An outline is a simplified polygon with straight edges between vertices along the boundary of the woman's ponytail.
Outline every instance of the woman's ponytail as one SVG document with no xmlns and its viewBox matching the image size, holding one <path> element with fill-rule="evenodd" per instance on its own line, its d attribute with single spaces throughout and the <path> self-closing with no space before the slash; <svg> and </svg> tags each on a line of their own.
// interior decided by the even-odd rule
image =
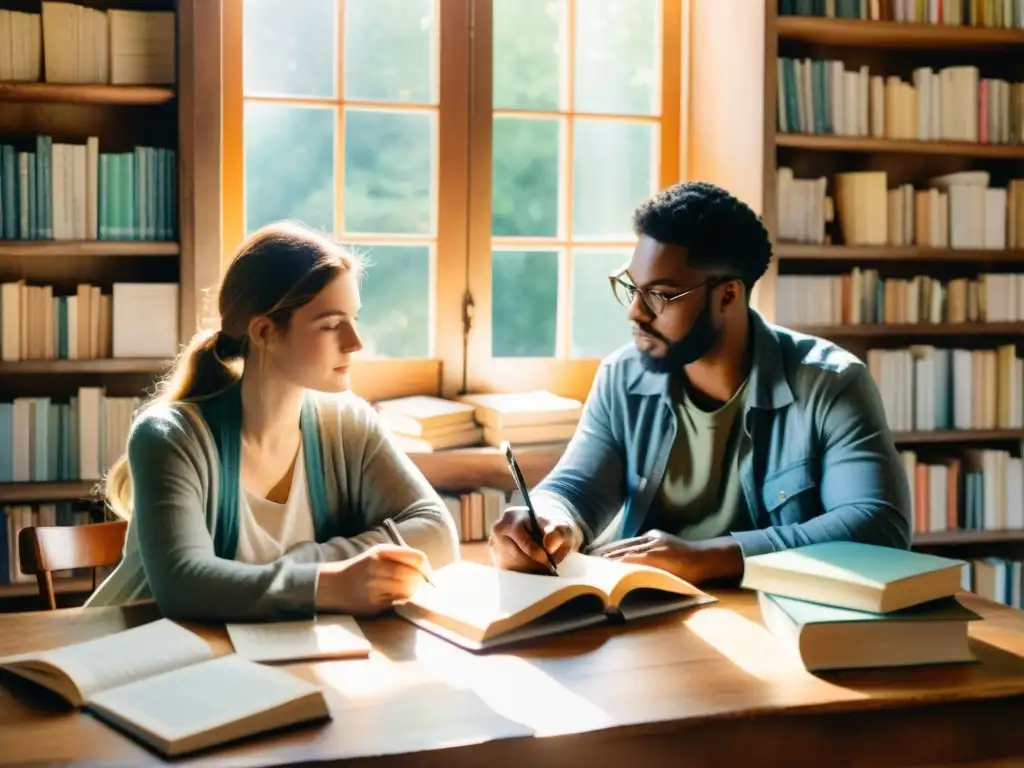
<svg viewBox="0 0 1024 768">
<path fill-rule="evenodd" d="M 221 332 L 199 331 L 178 357 L 170 372 L 159 384 L 155 395 L 141 410 L 136 419 L 147 410 L 158 405 L 185 400 L 201 399 L 218 394 L 236 382 L 241 377 L 241 362 L 244 357 L 244 345 Z M 120 518 L 129 519 L 132 501 L 131 482 L 127 458 L 124 454 L 111 467 L 105 480 L 105 489 L 108 505 Z"/>
</svg>

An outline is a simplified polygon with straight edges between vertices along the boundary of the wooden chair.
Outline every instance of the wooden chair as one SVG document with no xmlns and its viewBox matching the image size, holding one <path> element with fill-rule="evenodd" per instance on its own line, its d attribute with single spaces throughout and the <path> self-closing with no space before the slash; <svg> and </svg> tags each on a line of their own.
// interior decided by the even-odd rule
<svg viewBox="0 0 1024 768">
<path fill-rule="evenodd" d="M 122 520 L 109 522 L 72 526 L 41 526 L 24 528 L 19 532 L 18 541 L 21 572 L 36 577 L 41 598 L 51 611 L 56 609 L 52 572 L 83 568 L 92 568 L 92 591 L 97 587 L 96 568 L 116 565 L 120 561 L 127 529 L 127 522 Z"/>
</svg>

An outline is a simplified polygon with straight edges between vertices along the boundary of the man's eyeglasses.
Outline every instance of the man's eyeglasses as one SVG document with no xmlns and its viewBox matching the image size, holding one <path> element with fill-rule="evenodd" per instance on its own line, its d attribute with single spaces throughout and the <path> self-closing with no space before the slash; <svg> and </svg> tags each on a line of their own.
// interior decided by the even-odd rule
<svg viewBox="0 0 1024 768">
<path fill-rule="evenodd" d="M 647 290 L 639 288 L 633 284 L 625 269 L 619 269 L 609 275 L 609 279 L 613 293 L 620 304 L 628 308 L 632 304 L 638 292 L 650 313 L 656 316 L 661 315 L 671 302 L 686 296 L 709 284 L 719 282 L 721 278 L 708 280 L 694 287 L 679 293 L 669 295 L 657 290 Z"/>
</svg>

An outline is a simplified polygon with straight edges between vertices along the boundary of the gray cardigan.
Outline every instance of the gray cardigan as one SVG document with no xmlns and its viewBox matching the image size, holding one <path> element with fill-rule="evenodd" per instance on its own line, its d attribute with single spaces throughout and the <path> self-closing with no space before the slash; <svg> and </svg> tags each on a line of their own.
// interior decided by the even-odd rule
<svg viewBox="0 0 1024 768">
<path fill-rule="evenodd" d="M 235 483 L 229 506 L 236 506 L 238 483 L 237 457 L 231 462 L 218 447 L 217 434 L 197 404 L 182 402 L 154 407 L 133 424 L 127 452 L 133 488 L 133 504 L 122 561 L 87 602 L 86 606 L 112 606 L 153 598 L 165 617 L 199 620 L 267 620 L 314 616 L 318 562 L 344 560 L 388 539 L 380 525 L 385 518 L 393 518 L 407 544 L 424 551 L 435 569 L 459 559 L 458 535 L 447 507 L 408 457 L 390 441 L 371 406 L 349 392 L 344 395 L 309 395 L 309 419 L 303 418 L 303 445 L 323 472 L 309 479 L 311 502 L 323 497 L 335 528 L 352 534 L 299 544 L 276 561 L 265 565 L 242 564 L 221 553 L 224 515 L 219 508 L 223 483 Z"/>
</svg>

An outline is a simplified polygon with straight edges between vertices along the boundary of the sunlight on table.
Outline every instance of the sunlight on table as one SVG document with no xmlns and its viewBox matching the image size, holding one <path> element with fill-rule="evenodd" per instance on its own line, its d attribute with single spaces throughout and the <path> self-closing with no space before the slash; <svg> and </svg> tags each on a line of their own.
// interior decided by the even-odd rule
<svg viewBox="0 0 1024 768">
<path fill-rule="evenodd" d="M 707 606 L 687 617 L 684 622 L 686 628 L 747 674 L 765 681 L 789 679 L 796 672 L 802 672 L 803 668 L 798 659 L 784 652 L 781 645 L 764 626 L 741 615 L 732 609 Z"/>
<path fill-rule="evenodd" d="M 474 656 L 426 633 L 418 633 L 415 644 L 415 656 L 423 667 L 432 671 L 438 679 L 454 687 L 472 690 L 497 714 L 531 728 L 537 736 L 548 736 L 613 726 L 613 718 L 590 701 L 573 692 L 524 659 L 511 655 Z"/>
</svg>

